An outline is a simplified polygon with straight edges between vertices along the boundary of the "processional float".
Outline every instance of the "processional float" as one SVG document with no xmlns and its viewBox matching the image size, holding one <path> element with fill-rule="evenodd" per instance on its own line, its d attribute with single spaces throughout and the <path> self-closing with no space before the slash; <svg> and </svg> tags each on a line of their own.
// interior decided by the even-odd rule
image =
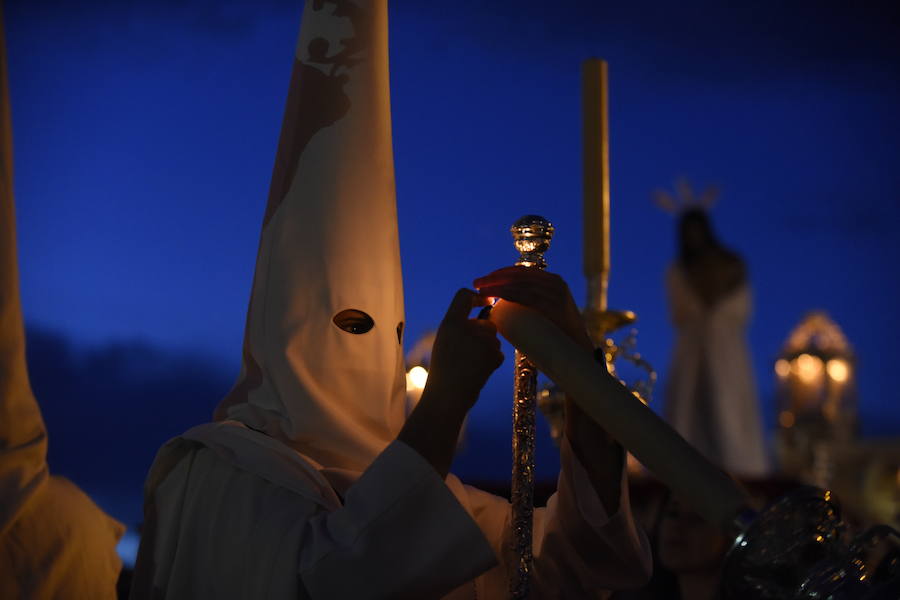
<svg viewBox="0 0 900 600">
<path fill-rule="evenodd" d="M 804 487 L 758 512 L 747 494 L 734 479 L 703 456 L 630 390 L 610 374 L 616 354 L 615 345 L 606 339 L 607 334 L 634 321 L 634 313 L 607 309 L 609 266 L 609 208 L 607 88 L 607 63 L 593 58 L 583 64 L 585 239 L 584 269 L 588 282 L 588 303 L 583 315 L 590 335 L 600 352 L 587 352 L 539 313 L 523 306 L 500 300 L 492 307 L 489 317 L 502 335 L 516 347 L 514 383 L 512 505 L 516 570 L 511 573 L 510 594 L 513 599 L 527 598 L 533 557 L 531 548 L 534 471 L 534 424 L 536 411 L 538 370 L 543 372 L 679 498 L 735 540 L 725 560 L 722 591 L 725 598 L 766 600 L 843 599 L 883 600 L 900 598 L 900 552 L 891 551 L 874 559 L 871 550 L 887 539 L 900 540 L 900 533 L 885 525 L 875 526 L 848 542 L 839 507 L 830 490 Z M 516 264 L 536 268 L 544 268 L 543 252 L 548 249 L 554 229 L 547 219 L 529 214 L 514 223 L 512 233 L 520 258 Z M 632 360 L 652 373 L 652 369 L 632 354 Z"/>
</svg>

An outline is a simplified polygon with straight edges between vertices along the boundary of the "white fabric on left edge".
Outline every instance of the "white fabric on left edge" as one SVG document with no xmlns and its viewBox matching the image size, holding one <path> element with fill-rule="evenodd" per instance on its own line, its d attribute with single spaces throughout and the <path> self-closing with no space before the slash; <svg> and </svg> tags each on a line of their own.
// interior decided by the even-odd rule
<svg viewBox="0 0 900 600">
<path fill-rule="evenodd" d="M 19 295 L 12 165 L 12 137 L 3 20 L 0 6 L 0 599 L 26 598 L 30 600 L 91 598 L 101 600 L 116 597 L 116 584 L 121 564 L 114 549 L 125 528 L 104 513 L 74 484 L 63 478 L 50 475 L 46 460 L 47 436 L 40 409 L 32 392 L 26 366 L 24 327 Z"/>
</svg>

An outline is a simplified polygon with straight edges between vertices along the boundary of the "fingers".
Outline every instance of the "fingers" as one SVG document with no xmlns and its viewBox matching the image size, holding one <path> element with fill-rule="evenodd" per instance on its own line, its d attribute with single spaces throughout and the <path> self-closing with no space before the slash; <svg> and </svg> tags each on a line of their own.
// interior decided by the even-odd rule
<svg viewBox="0 0 900 600">
<path fill-rule="evenodd" d="M 554 273 L 531 267 L 517 266 L 512 266 L 499 269 L 487 275 L 475 279 L 474 286 L 479 289 L 485 286 L 490 285 L 518 282 L 528 282 L 537 283 L 542 282 L 548 285 L 559 286 L 564 286 L 565 283 L 560 276 Z"/>
<path fill-rule="evenodd" d="M 468 319 L 469 314 L 472 308 L 486 306 L 490 303 L 488 297 L 477 294 L 475 291 L 464 288 L 460 288 L 456 293 L 445 315 L 444 320 L 454 320 L 459 321 Z"/>
<path fill-rule="evenodd" d="M 501 298 L 505 300 L 542 310 L 558 310 L 565 306 L 567 296 L 557 287 L 532 285 L 525 283 L 510 283 L 506 284 L 488 285 L 483 287 L 478 291 L 482 295 Z"/>
<path fill-rule="evenodd" d="M 461 288 L 456 293 L 445 315 L 444 320 L 463 320 L 468 318 L 468 315 L 478 298 L 475 292 L 465 288 Z"/>
<path fill-rule="evenodd" d="M 491 321 L 485 320 L 471 319 L 468 326 L 471 334 L 483 340 L 490 340 L 492 346 L 499 350 L 500 348 L 500 340 L 497 334 L 497 330 L 496 325 Z"/>
<path fill-rule="evenodd" d="M 477 292 L 470 290 L 474 294 L 472 298 L 473 307 L 483 307 L 490 306 L 492 303 L 490 297 L 478 294 Z"/>
<path fill-rule="evenodd" d="M 492 358 L 491 367 L 494 371 L 501 366 L 505 359 L 505 356 L 498 348 Z"/>
<path fill-rule="evenodd" d="M 504 359 L 501 349 L 501 342 L 497 334 L 496 324 L 488 320 L 469 319 L 469 313 L 473 307 L 486 304 L 486 298 L 479 296 L 472 290 L 460 289 L 455 295 L 439 328 L 432 355 L 432 369 L 434 373 L 454 373 L 449 380 L 464 389 L 480 390 L 491 373 L 498 368 Z M 436 381 L 436 375 L 429 380 Z"/>
<path fill-rule="evenodd" d="M 558 280 L 528 281 L 518 280 L 508 283 L 486 283 L 479 288 L 479 294 L 503 299 L 535 310 L 548 319 L 578 343 L 587 348 L 593 347 L 586 331 L 584 321 L 564 281 L 560 277 Z"/>
</svg>

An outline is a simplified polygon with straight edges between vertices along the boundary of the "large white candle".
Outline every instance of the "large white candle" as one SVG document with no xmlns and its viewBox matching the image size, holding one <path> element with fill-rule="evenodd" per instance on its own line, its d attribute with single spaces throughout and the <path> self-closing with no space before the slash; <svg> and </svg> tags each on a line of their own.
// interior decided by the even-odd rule
<svg viewBox="0 0 900 600">
<path fill-rule="evenodd" d="M 490 317 L 502 335 L 521 351 L 571 397 L 584 411 L 639 460 L 678 496 L 690 504 L 706 519 L 727 528 L 747 502 L 745 494 L 732 478 L 704 457 L 664 421 L 609 374 L 603 365 L 596 362 L 592 353 L 579 346 L 557 327 L 535 311 L 517 304 L 500 300 L 492 309 Z"/>
</svg>

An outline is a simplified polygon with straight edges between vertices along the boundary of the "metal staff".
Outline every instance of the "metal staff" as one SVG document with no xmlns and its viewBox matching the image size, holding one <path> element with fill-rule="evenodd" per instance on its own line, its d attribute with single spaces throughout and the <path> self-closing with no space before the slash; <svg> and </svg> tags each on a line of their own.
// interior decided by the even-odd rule
<svg viewBox="0 0 900 600">
<path fill-rule="evenodd" d="M 510 586 L 510 597 L 517 600 L 529 598 L 529 578 L 533 561 L 532 545 L 535 448 L 535 422 L 537 391 L 537 369 L 524 354 L 516 350 L 515 356 L 512 450 L 513 456 L 511 483 L 511 499 L 516 569 L 512 571 Z M 549 248 L 554 229 L 552 224 L 541 216 L 526 215 L 515 222 L 511 228 L 515 246 L 521 256 L 515 265 L 543 269 L 547 266 L 542 254 Z"/>
</svg>

